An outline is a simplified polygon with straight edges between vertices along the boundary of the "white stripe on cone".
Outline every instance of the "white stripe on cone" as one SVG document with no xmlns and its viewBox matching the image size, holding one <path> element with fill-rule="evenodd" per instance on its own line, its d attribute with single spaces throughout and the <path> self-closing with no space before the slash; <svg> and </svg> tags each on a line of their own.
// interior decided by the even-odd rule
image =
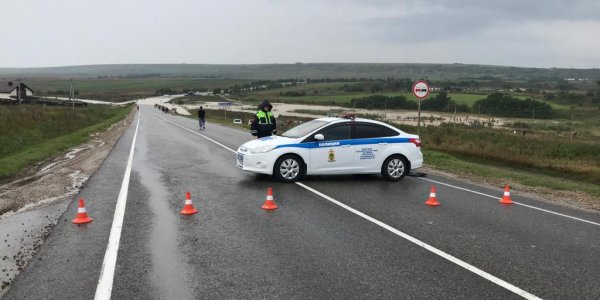
<svg viewBox="0 0 600 300">
<path fill-rule="evenodd" d="M 430 193 L 430 197 L 436 197 L 436 193 Z"/>
<path fill-rule="evenodd" d="M 504 192 L 504 196 L 510 196 L 510 192 L 506 191 Z"/>
<path fill-rule="evenodd" d="M 86 211 L 85 207 L 79 207 L 78 209 L 78 213 L 86 213 Z"/>
<path fill-rule="evenodd" d="M 273 200 L 273 196 L 272 195 L 268 195 L 266 199 L 267 200 L 271 200 L 272 201 Z"/>
<path fill-rule="evenodd" d="M 191 205 L 192 203 L 191 199 L 186 199 L 185 204 L 186 205 Z"/>
</svg>

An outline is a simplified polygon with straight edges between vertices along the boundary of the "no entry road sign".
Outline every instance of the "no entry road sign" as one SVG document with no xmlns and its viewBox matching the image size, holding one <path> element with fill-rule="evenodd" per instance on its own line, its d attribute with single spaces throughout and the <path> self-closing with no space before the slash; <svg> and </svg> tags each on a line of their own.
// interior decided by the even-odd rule
<svg viewBox="0 0 600 300">
<path fill-rule="evenodd" d="M 420 81 L 417 81 L 413 84 L 412 91 L 415 97 L 419 99 L 423 99 L 427 97 L 430 91 L 430 87 L 428 83 L 422 80 L 418 80 Z"/>
</svg>

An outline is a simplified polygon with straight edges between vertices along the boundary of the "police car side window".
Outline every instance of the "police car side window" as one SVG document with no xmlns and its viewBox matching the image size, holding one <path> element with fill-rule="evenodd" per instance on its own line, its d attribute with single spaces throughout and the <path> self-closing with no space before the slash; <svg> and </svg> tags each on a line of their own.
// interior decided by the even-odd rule
<svg viewBox="0 0 600 300">
<path fill-rule="evenodd" d="M 383 126 L 380 127 L 381 131 L 381 137 L 385 137 L 398 136 L 399 134 L 398 132 L 390 128 Z"/>
<path fill-rule="evenodd" d="M 351 139 L 351 129 L 350 125 L 342 125 L 340 126 L 335 126 L 328 128 L 325 129 L 320 133 L 324 135 L 324 141 L 341 140 Z"/>
<path fill-rule="evenodd" d="M 398 133 L 389 128 L 383 126 L 372 124 L 355 124 L 355 131 L 354 138 L 358 139 L 371 138 L 385 137 L 396 136 L 399 134 Z"/>
<path fill-rule="evenodd" d="M 355 139 L 374 138 L 381 137 L 381 131 L 380 126 L 376 125 L 359 124 L 355 124 Z"/>
</svg>

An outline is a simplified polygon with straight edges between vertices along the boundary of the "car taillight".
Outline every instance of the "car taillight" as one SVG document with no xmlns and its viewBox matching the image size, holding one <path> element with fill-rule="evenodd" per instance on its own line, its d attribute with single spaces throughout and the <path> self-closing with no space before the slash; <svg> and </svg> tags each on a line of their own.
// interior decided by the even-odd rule
<svg viewBox="0 0 600 300">
<path fill-rule="evenodd" d="M 409 141 L 410 142 L 414 144 L 415 144 L 416 147 L 421 147 L 421 143 L 420 139 L 418 139 L 410 138 Z"/>
</svg>

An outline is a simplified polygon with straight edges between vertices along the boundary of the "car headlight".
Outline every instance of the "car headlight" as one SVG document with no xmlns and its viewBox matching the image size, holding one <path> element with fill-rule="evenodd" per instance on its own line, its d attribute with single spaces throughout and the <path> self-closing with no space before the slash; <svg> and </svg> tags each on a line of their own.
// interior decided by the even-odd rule
<svg viewBox="0 0 600 300">
<path fill-rule="evenodd" d="M 272 150 L 277 146 L 275 145 L 269 145 L 265 146 L 262 146 L 254 148 L 249 150 L 250 153 L 254 154 L 258 153 L 262 153 L 267 152 Z"/>
</svg>

